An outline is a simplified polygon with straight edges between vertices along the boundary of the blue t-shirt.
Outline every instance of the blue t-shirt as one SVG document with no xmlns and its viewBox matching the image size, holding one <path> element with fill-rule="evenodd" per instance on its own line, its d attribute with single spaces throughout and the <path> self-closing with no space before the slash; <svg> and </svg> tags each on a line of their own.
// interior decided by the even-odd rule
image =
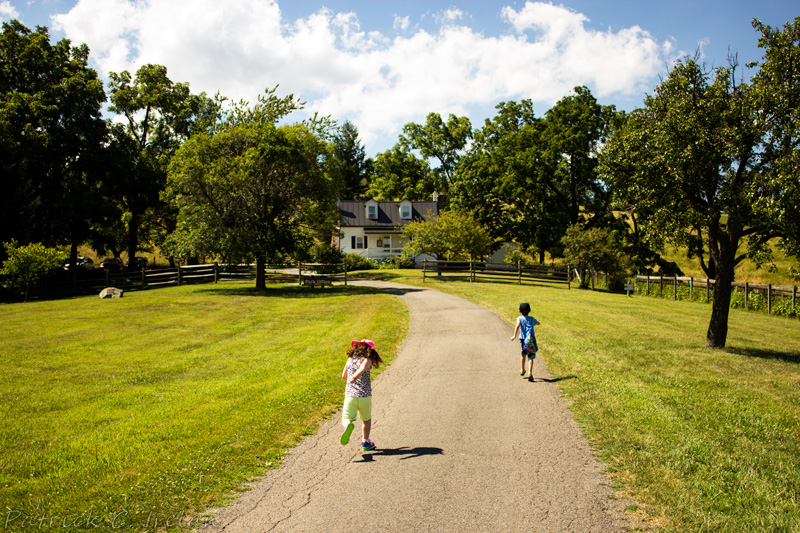
<svg viewBox="0 0 800 533">
<path fill-rule="evenodd" d="M 523 340 L 530 334 L 535 337 L 534 330 L 534 326 L 537 322 L 534 317 L 528 316 L 519 316 L 516 320 L 520 325 L 519 339 Z"/>
</svg>

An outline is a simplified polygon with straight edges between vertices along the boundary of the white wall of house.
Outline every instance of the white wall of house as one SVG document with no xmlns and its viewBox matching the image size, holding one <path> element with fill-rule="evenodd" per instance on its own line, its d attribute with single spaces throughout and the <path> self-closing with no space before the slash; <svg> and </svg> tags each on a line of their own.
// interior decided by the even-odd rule
<svg viewBox="0 0 800 533">
<path fill-rule="evenodd" d="M 344 253 L 356 253 L 379 262 L 389 257 L 400 256 L 404 245 L 407 241 L 398 233 L 366 233 L 362 227 L 342 227 L 340 231 L 340 237 L 338 245 L 339 250 Z M 430 256 L 423 255 L 416 257 L 416 262 L 421 264 L 424 259 L 434 259 Z M 352 246 L 355 239 L 355 247 Z"/>
</svg>

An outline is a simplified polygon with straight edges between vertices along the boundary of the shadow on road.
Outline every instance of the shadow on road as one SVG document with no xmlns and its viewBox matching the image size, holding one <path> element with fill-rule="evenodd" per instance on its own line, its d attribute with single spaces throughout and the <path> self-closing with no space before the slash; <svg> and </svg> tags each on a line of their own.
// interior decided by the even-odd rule
<svg viewBox="0 0 800 533">
<path fill-rule="evenodd" d="M 404 447 L 392 449 L 380 449 L 370 452 L 362 453 L 361 460 L 355 462 L 372 462 L 374 456 L 399 456 L 401 460 L 429 455 L 442 455 L 444 451 L 440 448 L 432 447 L 416 447 L 412 448 Z"/>
</svg>

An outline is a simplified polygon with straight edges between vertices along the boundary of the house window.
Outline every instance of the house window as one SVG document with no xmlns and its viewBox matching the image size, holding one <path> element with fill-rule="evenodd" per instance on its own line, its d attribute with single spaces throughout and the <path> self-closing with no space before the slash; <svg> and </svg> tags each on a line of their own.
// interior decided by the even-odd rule
<svg viewBox="0 0 800 533">
<path fill-rule="evenodd" d="M 410 205 L 403 205 L 400 207 L 401 217 L 402 219 L 406 219 L 407 220 L 411 219 L 412 209 Z"/>
<path fill-rule="evenodd" d="M 351 249 L 364 249 L 368 248 L 368 236 L 351 236 Z"/>
<path fill-rule="evenodd" d="M 377 213 L 377 205 L 367 205 L 367 218 L 370 219 L 376 219 L 378 218 Z"/>
<path fill-rule="evenodd" d="M 391 237 L 389 236 L 385 236 L 383 239 L 383 246 L 385 249 L 389 249 L 391 246 Z"/>
</svg>

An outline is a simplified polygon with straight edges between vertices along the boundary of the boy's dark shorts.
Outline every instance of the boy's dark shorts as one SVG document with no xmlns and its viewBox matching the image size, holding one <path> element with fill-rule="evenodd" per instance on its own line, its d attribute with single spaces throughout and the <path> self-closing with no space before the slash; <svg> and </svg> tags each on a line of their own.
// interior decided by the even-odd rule
<svg viewBox="0 0 800 533">
<path fill-rule="evenodd" d="M 531 360 L 536 358 L 536 353 L 530 353 L 526 350 L 525 346 L 525 342 L 524 339 L 520 339 L 521 349 L 521 356 L 524 357 L 528 356 Z"/>
</svg>

